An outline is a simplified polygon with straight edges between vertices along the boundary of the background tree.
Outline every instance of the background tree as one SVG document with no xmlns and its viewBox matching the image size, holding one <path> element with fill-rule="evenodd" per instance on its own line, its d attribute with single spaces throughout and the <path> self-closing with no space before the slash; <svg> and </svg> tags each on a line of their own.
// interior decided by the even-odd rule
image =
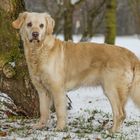
<svg viewBox="0 0 140 140">
<path fill-rule="evenodd" d="M 115 42 L 116 32 L 116 0 L 106 0 L 106 4 L 105 19 L 105 43 L 112 44 L 116 43 Z"/>
<path fill-rule="evenodd" d="M 60 8 L 58 9 L 62 9 L 63 7 L 63 12 L 62 14 L 64 18 L 64 24 L 63 28 L 64 36 L 64 40 L 72 40 L 73 30 L 73 15 L 74 11 L 76 8 L 80 8 L 83 3 L 85 0 L 78 0 L 78 1 L 74 3 L 73 4 L 71 0 L 59 0 L 61 1 L 57 1 Z"/>
<path fill-rule="evenodd" d="M 135 25 L 135 32 L 138 34 L 140 34 L 140 0 L 129 0 L 129 3 L 128 1 L 130 8 L 132 9 L 133 17 L 134 15 Z"/>
<path fill-rule="evenodd" d="M 100 26 L 103 21 L 105 5 L 105 0 L 101 0 L 95 1 L 97 0 L 92 0 L 92 2 L 88 0 L 86 0 L 85 4 L 83 8 L 84 9 L 83 12 L 83 18 L 85 19 L 84 22 L 83 31 L 81 41 L 87 41 L 93 37 L 93 34 L 95 34 L 97 30 Z"/>
</svg>

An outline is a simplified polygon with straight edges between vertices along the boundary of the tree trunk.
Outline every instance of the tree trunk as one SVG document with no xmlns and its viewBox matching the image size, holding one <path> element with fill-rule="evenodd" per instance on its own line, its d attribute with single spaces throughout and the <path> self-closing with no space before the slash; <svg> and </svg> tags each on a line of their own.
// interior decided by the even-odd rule
<svg viewBox="0 0 140 140">
<path fill-rule="evenodd" d="M 105 24 L 106 28 L 105 26 L 106 31 L 105 36 L 105 43 L 112 44 L 116 43 L 115 42 L 116 32 L 116 0 L 106 0 L 106 7 L 105 20 Z"/>
<path fill-rule="evenodd" d="M 64 0 L 64 8 L 65 6 L 64 15 L 64 39 L 67 40 L 72 40 L 72 32 L 73 18 L 73 13 L 74 7 L 71 3 L 71 0 Z"/>
<path fill-rule="evenodd" d="M 135 21 L 135 32 L 140 35 L 140 0 L 129 0 L 128 2 L 133 14 Z"/>
<path fill-rule="evenodd" d="M 85 24 L 84 29 L 81 40 L 81 41 L 85 42 L 83 41 L 88 41 L 92 38 L 93 34 L 93 27 L 92 29 L 93 25 L 93 21 L 91 17 L 86 17 L 88 18 Z"/>
<path fill-rule="evenodd" d="M 30 117 L 39 115 L 39 111 L 38 104 L 39 106 L 38 100 L 38 96 L 36 91 L 30 81 L 28 72 L 27 67 L 23 53 L 20 52 L 19 45 L 20 39 L 19 41 L 19 36 L 16 32 L 11 26 L 12 21 L 16 18 L 18 14 L 24 10 L 24 4 L 22 0 L 0 0 L 0 90 L 1 92 L 5 92 L 14 102 L 17 106 L 18 107 L 16 111 L 20 114 L 23 114 Z"/>
<path fill-rule="evenodd" d="M 90 8 L 87 3 L 88 3 L 86 0 L 86 4 L 84 8 L 85 8 L 84 11 L 84 18 L 85 18 L 83 30 L 84 30 L 82 36 L 81 41 L 88 41 L 92 38 L 93 34 L 94 31 L 94 34 L 99 27 L 102 22 L 102 19 L 104 18 L 100 18 L 99 22 L 96 18 L 100 16 L 101 13 L 104 13 L 104 10 L 105 0 L 103 0 L 96 2 L 92 3 L 92 5 L 90 5 Z M 94 28 L 93 23 L 97 25 Z M 97 23 L 94 21 L 97 20 Z"/>
</svg>

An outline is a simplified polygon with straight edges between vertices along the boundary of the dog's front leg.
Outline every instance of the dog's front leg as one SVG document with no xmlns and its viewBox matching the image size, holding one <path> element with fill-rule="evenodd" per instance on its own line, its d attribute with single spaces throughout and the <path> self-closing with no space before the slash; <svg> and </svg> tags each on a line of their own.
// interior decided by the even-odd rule
<svg viewBox="0 0 140 140">
<path fill-rule="evenodd" d="M 40 129 L 46 126 L 46 124 L 49 118 L 50 111 L 49 106 L 50 108 L 50 100 L 51 100 L 49 96 L 47 95 L 45 94 L 47 93 L 39 93 L 39 97 L 40 107 L 40 120 L 39 121 L 35 126 L 36 129 Z"/>
<path fill-rule="evenodd" d="M 66 118 L 67 114 L 66 105 L 66 95 L 63 88 L 61 86 L 59 87 L 54 87 L 52 90 L 52 94 L 55 107 L 56 111 L 57 119 L 57 124 L 56 129 L 59 130 L 63 130 L 66 124 Z"/>
<path fill-rule="evenodd" d="M 40 129 L 46 126 L 46 124 L 49 118 L 50 110 L 51 96 L 50 98 L 49 93 L 47 93 L 46 89 L 44 89 L 42 85 L 38 83 L 33 82 L 35 83 L 34 84 L 38 92 L 39 98 L 39 102 L 40 114 L 40 118 L 38 123 L 33 126 L 33 128 L 38 129 Z"/>
</svg>

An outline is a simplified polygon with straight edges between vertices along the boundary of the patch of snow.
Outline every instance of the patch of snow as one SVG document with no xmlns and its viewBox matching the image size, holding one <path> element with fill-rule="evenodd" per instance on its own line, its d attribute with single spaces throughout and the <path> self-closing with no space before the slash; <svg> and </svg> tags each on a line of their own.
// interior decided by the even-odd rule
<svg viewBox="0 0 140 140">
<path fill-rule="evenodd" d="M 3 93 L 0 92 L 0 119 L 3 119 L 9 117 L 7 116 L 10 112 L 11 113 L 16 115 L 16 113 L 14 112 L 6 106 L 5 107 L 5 103 L 8 104 L 8 105 L 14 107 L 12 108 L 16 107 L 13 101 L 12 100 L 7 94 Z"/>
<path fill-rule="evenodd" d="M 13 67 L 15 67 L 15 65 L 16 67 L 15 62 L 9 62 L 9 64 Z"/>
</svg>

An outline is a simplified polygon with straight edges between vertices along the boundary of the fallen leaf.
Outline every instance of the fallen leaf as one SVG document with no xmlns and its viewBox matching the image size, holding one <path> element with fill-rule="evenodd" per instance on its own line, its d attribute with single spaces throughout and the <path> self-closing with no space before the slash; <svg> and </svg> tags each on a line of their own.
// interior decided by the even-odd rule
<svg viewBox="0 0 140 140">
<path fill-rule="evenodd" d="M 4 137 L 7 136 L 7 132 L 1 131 L 0 132 L 0 137 Z"/>
</svg>

